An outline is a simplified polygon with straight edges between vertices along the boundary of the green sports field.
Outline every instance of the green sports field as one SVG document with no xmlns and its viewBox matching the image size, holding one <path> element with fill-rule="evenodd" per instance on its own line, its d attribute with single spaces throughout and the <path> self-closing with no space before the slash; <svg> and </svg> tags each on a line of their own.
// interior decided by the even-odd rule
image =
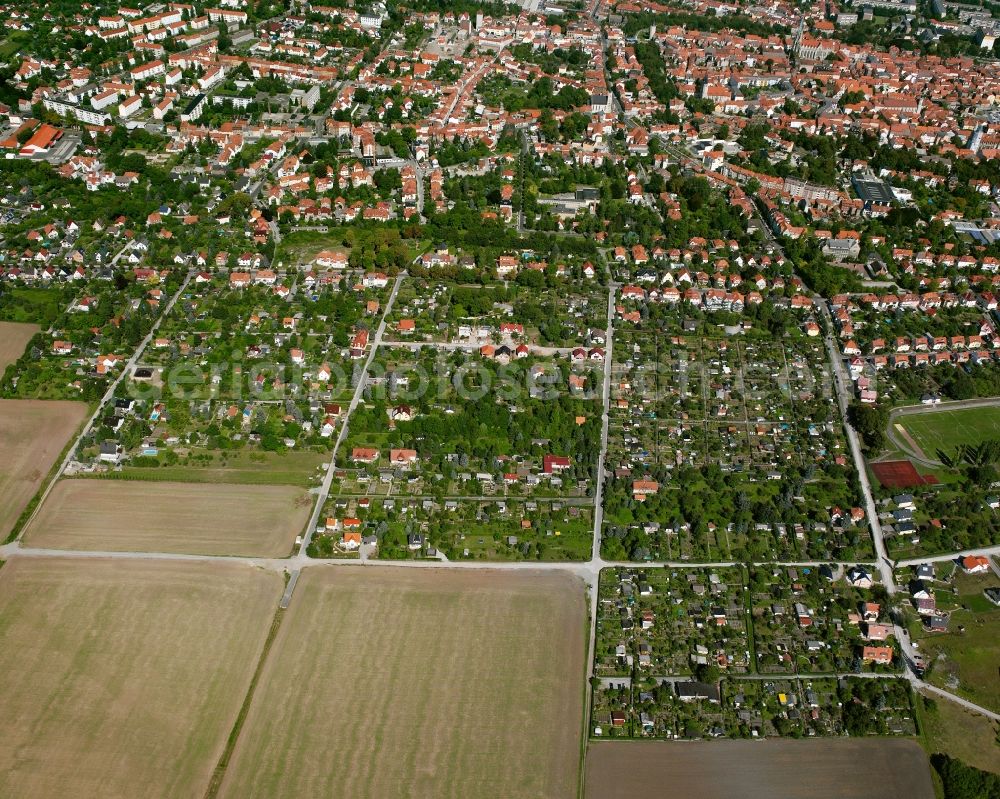
<svg viewBox="0 0 1000 799">
<path fill-rule="evenodd" d="M 938 460 L 937 452 L 940 450 L 952 455 L 962 444 L 977 444 L 987 439 L 1000 438 L 1000 406 L 954 410 L 930 410 L 925 413 L 901 416 L 895 420 L 895 424 L 901 425 L 921 449 L 926 457 Z"/>
</svg>

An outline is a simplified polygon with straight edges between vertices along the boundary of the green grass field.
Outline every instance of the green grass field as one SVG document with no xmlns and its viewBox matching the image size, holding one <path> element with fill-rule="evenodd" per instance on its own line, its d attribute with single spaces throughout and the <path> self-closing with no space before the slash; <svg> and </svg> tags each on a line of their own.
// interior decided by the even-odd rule
<svg viewBox="0 0 1000 799">
<path fill-rule="evenodd" d="M 324 233 L 320 231 L 294 231 L 283 238 L 277 249 L 275 256 L 275 262 L 281 261 L 287 265 L 298 263 L 308 263 L 321 251 L 327 249 L 342 251 L 349 255 L 351 250 L 343 246 L 343 236 L 341 231 L 334 229 L 330 232 Z"/>
<path fill-rule="evenodd" d="M 20 31 L 15 31 L 0 44 L 0 59 L 5 61 L 19 52 L 26 42 L 31 41 L 31 33 Z"/>
<path fill-rule="evenodd" d="M 922 703 L 920 716 L 924 727 L 922 731 L 922 742 L 929 755 L 940 752 L 959 759 L 974 767 L 1000 774 L 1000 739 L 998 735 L 998 725 L 985 717 L 967 710 L 955 703 L 938 697 L 928 698 L 917 697 L 917 701 Z"/>
<path fill-rule="evenodd" d="M 44 329 L 52 324 L 68 303 L 69 293 L 64 288 L 52 289 L 47 288 L 15 287 L 4 294 L 0 301 L 0 318 L 6 321 L 37 324 Z"/>
<path fill-rule="evenodd" d="M 989 709 L 1000 712 L 1000 681 L 997 676 L 1000 665 L 1000 609 L 982 600 L 982 589 L 999 584 L 1000 580 L 992 574 L 972 577 L 961 575 L 956 578 L 959 608 L 951 614 L 948 633 L 922 634 L 920 642 L 921 650 L 932 667 L 928 675 L 930 681 L 939 686 L 951 690 Z M 953 685 L 956 678 L 959 685 Z"/>
<path fill-rule="evenodd" d="M 119 472 L 113 472 L 96 479 L 123 479 L 127 480 L 275 485 L 285 485 L 308 487 L 315 484 L 322 474 L 318 467 L 329 461 L 329 454 L 307 450 L 296 450 L 273 453 L 237 451 L 223 453 L 213 452 L 211 461 L 194 459 L 173 465 L 142 467 L 125 465 Z M 195 450 L 200 454 L 205 454 L 205 450 Z"/>
<path fill-rule="evenodd" d="M 1000 437 L 1000 406 L 949 411 L 936 411 L 897 418 L 896 423 L 901 424 L 928 457 L 938 461 L 937 452 L 941 450 L 952 455 L 962 444 L 978 444 L 987 439 Z"/>
<path fill-rule="evenodd" d="M 310 263 L 319 252 L 328 249 L 342 251 L 350 255 L 351 248 L 343 246 L 344 232 L 334 225 L 326 232 L 311 230 L 296 230 L 283 237 L 276 250 L 274 263 L 281 261 L 286 266 Z M 424 251 L 430 244 L 429 240 L 413 240 L 406 242 L 411 260 Z"/>
</svg>

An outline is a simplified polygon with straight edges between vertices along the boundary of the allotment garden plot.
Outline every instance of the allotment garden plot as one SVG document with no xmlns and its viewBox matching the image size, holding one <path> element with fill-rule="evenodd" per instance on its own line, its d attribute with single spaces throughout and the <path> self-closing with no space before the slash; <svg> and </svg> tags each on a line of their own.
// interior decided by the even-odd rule
<svg viewBox="0 0 1000 799">
<path fill-rule="evenodd" d="M 645 682 L 604 680 L 595 692 L 590 734 L 594 738 L 659 738 L 668 740 L 797 738 L 811 736 L 913 736 L 917 733 L 910 685 L 904 678 L 876 679 L 849 676 L 838 678 L 777 677 L 767 680 L 726 677 L 717 684 L 662 678 Z"/>
<path fill-rule="evenodd" d="M 772 567 L 756 566 L 751 572 L 750 589 L 757 670 L 763 674 L 794 673 L 843 673 L 864 669 L 889 672 L 900 669 L 900 662 L 885 589 L 876 582 L 877 572 L 873 567 L 855 567 L 839 579 L 832 579 L 828 571 L 809 567 Z"/>
<path fill-rule="evenodd" d="M 604 569 L 600 578 L 595 675 L 599 677 L 631 677 L 634 671 L 651 675 L 689 676 L 700 666 L 711 666 L 740 675 L 752 671 L 745 602 L 743 569 L 739 567 L 721 567 L 714 569 Z"/>
<path fill-rule="evenodd" d="M 590 556 L 593 524 L 592 499 L 535 499 L 520 497 L 479 500 L 467 497 L 453 498 L 333 494 L 320 518 L 320 530 L 312 538 L 309 554 L 316 557 L 356 557 L 362 545 L 376 547 L 379 557 L 394 559 L 434 556 L 438 553 L 450 559 L 529 560 L 584 560 Z"/>
<path fill-rule="evenodd" d="M 118 393 L 113 409 L 97 433 L 81 447 L 81 471 L 111 471 L 126 478 L 266 483 L 271 468 L 274 482 L 305 486 L 315 484 L 341 424 L 381 314 L 381 303 L 387 295 L 387 276 L 334 270 L 281 274 L 262 267 L 241 272 L 196 275 L 165 319 L 139 364 Z"/>
<path fill-rule="evenodd" d="M 486 345 L 522 344 L 535 350 L 556 348 L 566 350 L 589 344 L 602 344 L 607 324 L 607 294 L 605 289 L 594 281 L 576 280 L 535 272 L 522 264 L 520 274 L 515 280 L 495 281 L 478 268 L 464 269 L 448 278 L 433 274 L 408 278 L 401 287 L 390 317 L 386 336 L 389 341 L 421 344 L 436 343 L 476 348 Z"/>
<path fill-rule="evenodd" d="M 891 677 L 897 659 L 884 591 L 873 583 L 871 567 L 860 565 L 841 570 L 833 566 L 772 568 L 728 566 L 690 568 L 652 567 L 604 569 L 600 575 L 596 631 L 591 736 L 679 738 L 827 735 L 915 734 L 908 683 Z M 881 675 L 884 679 L 843 677 L 860 673 Z"/>
<path fill-rule="evenodd" d="M 330 501 L 324 511 L 315 554 L 342 554 L 362 544 L 376 546 L 381 557 L 419 556 L 438 550 L 450 558 L 533 559 L 583 559 L 590 553 L 596 463 L 600 444 L 601 404 L 599 386 L 604 364 L 587 359 L 577 364 L 566 358 L 532 356 L 504 363 L 463 352 L 380 348 L 338 459 Z"/>
<path fill-rule="evenodd" d="M 755 559 L 848 559 L 865 555 L 869 544 L 854 509 L 860 505 L 849 453 L 834 398 L 825 348 L 820 341 L 794 334 L 777 341 L 739 337 L 700 339 L 625 331 L 615 335 L 608 462 L 612 474 L 606 490 L 605 557 L 616 559 L 712 560 Z"/>
<path fill-rule="evenodd" d="M 107 275 L 94 274 L 79 274 L 77 278 L 45 286 L 24 286 L 15 284 L 0 297 L 0 318 L 31 322 L 51 328 L 29 352 L 7 353 L 13 356 L 13 365 L 4 372 L 0 385 L 0 394 L 9 398 L 97 400 L 153 325 L 163 305 L 182 282 L 178 270 L 146 270 L 151 274 L 142 278 L 123 275 L 117 283 Z"/>
</svg>

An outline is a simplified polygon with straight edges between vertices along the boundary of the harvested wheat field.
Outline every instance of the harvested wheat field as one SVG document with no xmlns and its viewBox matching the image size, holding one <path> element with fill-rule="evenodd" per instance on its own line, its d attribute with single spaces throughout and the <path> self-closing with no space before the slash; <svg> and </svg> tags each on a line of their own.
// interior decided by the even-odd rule
<svg viewBox="0 0 1000 799">
<path fill-rule="evenodd" d="M 58 482 L 25 533 L 25 543 L 31 547 L 99 551 L 135 551 L 243 556 L 284 557 L 290 553 L 296 535 L 301 532 L 311 511 L 311 498 L 305 490 L 289 486 L 276 486 L 129 481 L 93 479 L 69 479 Z"/>
<path fill-rule="evenodd" d="M 83 402 L 27 400 L 0 400 L 0 539 L 6 537 L 36 492 L 86 415 L 88 406 Z"/>
<path fill-rule="evenodd" d="M 240 565 L 93 559 L 15 557 L 0 569 L 0 673 L 5 677 L 0 699 L 0 796 L 11 798 L 58 797 L 113 799 L 203 796 L 249 686 L 283 587 L 281 575 Z"/>
<path fill-rule="evenodd" d="M 669 786 L 669 795 L 693 799 L 775 799 L 779 797 L 808 797 L 812 799 L 934 799 L 929 762 L 923 750 L 912 740 L 882 738 L 824 739 L 805 740 L 777 739 L 759 741 L 657 742 L 653 741 L 591 742 L 586 761 L 586 799 L 618 799 L 664 795 L 664 786 Z"/>
<path fill-rule="evenodd" d="M 220 791 L 223 797 L 317 797 L 355 799 L 394 797 L 519 799 L 576 797 L 581 750 L 586 612 L 583 585 L 576 577 L 551 573 L 389 568 L 355 569 L 317 566 L 304 570 L 267 662 Z"/>
<path fill-rule="evenodd" d="M 0 322 L 0 374 L 4 371 L 8 365 L 15 362 L 24 354 L 27 344 L 35 334 L 39 332 L 40 326 L 33 324 L 9 322 Z"/>
</svg>

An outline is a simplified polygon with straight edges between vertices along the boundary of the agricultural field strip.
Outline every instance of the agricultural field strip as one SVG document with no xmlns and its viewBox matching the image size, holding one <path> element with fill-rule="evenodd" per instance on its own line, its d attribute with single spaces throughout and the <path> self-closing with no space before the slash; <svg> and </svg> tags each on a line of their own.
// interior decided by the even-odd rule
<svg viewBox="0 0 1000 799">
<path fill-rule="evenodd" d="M 68 467 L 80 442 L 89 432 L 107 404 L 114 396 L 119 385 L 126 376 L 130 374 L 135 365 L 153 338 L 161 322 L 170 311 L 187 286 L 194 273 L 189 271 L 180 286 L 167 303 L 150 328 L 148 333 L 135 350 L 118 376 L 113 380 L 96 406 L 91 416 L 84 424 L 79 434 L 68 449 L 56 473 L 45 487 L 33 513 L 22 528 L 27 529 L 35 518 L 55 485 Z"/>
<path fill-rule="evenodd" d="M 825 739 L 822 750 L 806 740 L 782 739 L 758 741 L 737 740 L 694 742 L 678 745 L 662 741 L 606 741 L 590 745 L 587 756 L 586 799 L 622 799 L 639 795 L 657 795 L 667 783 L 675 794 L 696 799 L 724 796 L 740 796 L 749 799 L 807 795 L 829 799 L 878 794 L 889 799 L 929 799 L 934 796 L 928 759 L 916 742 L 898 739 Z"/>
<path fill-rule="evenodd" d="M 0 591 L 6 600 L 4 628 L 6 667 L 18 662 L 26 669 L 10 673 L 12 688 L 3 700 L 7 741 L 0 778 L 0 793 L 10 796 L 73 794 L 84 796 L 194 796 L 215 764 L 231 718 L 239 706 L 266 629 L 281 591 L 282 578 L 235 563 L 174 563 L 143 561 L 124 569 L 107 558 L 89 562 L 77 557 L 64 560 L 15 558 L 0 573 Z M 47 597 L 44 606 L 34 601 L 40 592 Z M 125 725 L 134 733 L 122 738 Z"/>
<path fill-rule="evenodd" d="M 23 537 L 27 544 L 55 548 L 111 550 L 152 550 L 181 553 L 278 557 L 291 551 L 294 539 L 308 515 L 310 501 L 306 491 L 290 486 L 121 481 L 70 479 L 61 481 L 53 490 L 47 502 Z"/>
<path fill-rule="evenodd" d="M 33 337 L 40 329 L 38 325 L 28 323 L 0 322 L 0 374 L 10 364 L 18 360 L 25 351 L 27 345 Z"/>
<path fill-rule="evenodd" d="M 378 698 L 379 686 L 384 684 L 395 689 L 391 693 L 398 698 L 398 683 L 401 679 L 414 691 L 413 702 L 404 701 L 400 710 L 408 716 L 409 723 L 424 726 L 427 706 L 420 689 L 424 684 L 431 693 L 457 690 L 485 715 L 474 724 L 489 737 L 503 736 L 508 746 L 531 746 L 529 739 L 510 740 L 520 725 L 497 724 L 491 716 L 512 712 L 509 705 L 491 712 L 496 699 L 491 690 L 484 692 L 475 685 L 484 676 L 491 682 L 500 678 L 489 676 L 495 657 L 486 657 L 479 668 L 483 674 L 471 684 L 456 678 L 430 680 L 424 672 L 430 669 L 449 671 L 455 661 L 441 655 L 463 651 L 462 636 L 468 635 L 469 626 L 455 623 L 467 612 L 479 617 L 485 611 L 472 609 L 479 603 L 491 608 L 494 617 L 511 619 L 495 603 L 504 604 L 504 592 L 520 597 L 516 607 L 527 612 L 524 598 L 545 596 L 554 589 L 559 589 L 554 604 L 550 597 L 530 612 L 544 618 L 556 615 L 551 621 L 565 641 L 580 640 L 571 646 L 572 656 L 565 660 L 578 665 L 570 667 L 571 680 L 549 676 L 542 679 L 559 681 L 564 698 L 555 700 L 564 710 L 570 695 L 577 695 L 576 680 L 583 678 L 583 632 L 566 617 L 575 605 L 582 612 L 580 595 L 564 589 L 572 587 L 570 577 L 559 578 L 560 586 L 553 575 L 532 580 L 526 574 L 508 584 L 481 577 L 487 582 L 473 583 L 474 577 L 453 575 L 447 582 L 428 583 L 423 576 L 399 574 L 393 580 L 388 573 L 359 583 L 353 575 L 342 580 L 317 569 L 309 570 L 299 590 L 311 601 L 294 605 L 284 623 L 275 647 L 262 674 L 260 694 L 250 712 L 222 784 L 221 795 L 259 795 L 263 784 L 274 790 L 279 783 L 287 789 L 319 779 L 351 782 L 358 778 L 352 773 L 333 773 L 322 778 L 315 774 L 296 750 L 302 748 L 309 734 L 316 726 L 332 724 L 328 719 L 341 717 L 343 701 L 358 706 L 331 683 L 326 668 L 322 669 L 323 688 L 315 686 L 316 662 L 296 654 L 304 650 L 294 640 L 313 635 L 317 617 L 330 618 L 322 607 L 329 605 L 346 610 L 343 624 L 334 625 L 324 637 L 326 643 L 311 649 L 323 659 L 335 656 L 344 669 L 331 665 L 333 673 L 356 673 L 353 660 L 370 658 L 361 649 L 341 646 L 344 640 L 357 634 L 352 631 L 360 617 L 355 606 L 378 606 L 380 602 L 392 604 L 408 597 L 403 615 L 396 620 L 404 626 L 385 624 L 368 644 L 369 649 L 377 650 L 378 665 L 372 671 L 374 696 L 359 701 L 383 705 L 389 698 Z M 382 712 L 360 712 L 357 724 L 373 728 L 360 739 L 340 724 L 329 736 L 337 741 L 337 751 L 350 753 L 351 760 L 366 774 L 377 767 L 378 752 L 363 742 L 373 734 L 381 741 L 383 734 L 401 748 L 392 750 L 407 761 L 416 755 L 408 750 L 417 740 L 405 742 L 397 740 L 399 733 L 385 726 L 386 718 Z M 558 758 L 555 764 L 557 774 L 535 774 L 532 779 L 545 781 L 549 786 L 544 795 L 567 795 L 568 785 L 562 783 L 576 776 L 578 752 L 575 722 L 572 731 L 553 729 L 555 744 L 544 736 Z M 453 758 L 475 758 L 477 763 L 492 769 L 493 765 L 451 738 L 452 753 L 444 755 L 440 746 L 449 743 L 449 735 L 429 737 L 436 742 L 424 754 L 429 763 L 441 762 L 441 767 L 454 768 Z M 401 774 L 398 756 L 393 763 L 385 763 L 379 780 L 439 780 L 444 776 L 409 766 Z M 415 613 L 422 618 L 428 611 L 441 627 L 442 641 L 413 638 L 413 626 L 404 618 Z M 384 654 L 410 647 L 418 660 L 430 658 L 427 665 L 410 674 L 410 669 Z M 502 679 L 514 687 L 511 698 L 515 708 L 522 703 L 527 684 L 538 684 L 534 675 L 526 674 L 522 680 L 508 675 Z M 461 590 L 479 584 L 483 595 L 466 610 L 447 597 L 461 595 Z M 533 646 L 520 652 L 513 666 L 525 659 L 537 659 L 539 654 Z M 508 637 L 512 633 L 494 618 L 492 622 L 501 637 Z M 541 631 L 528 629 L 517 634 L 537 637 Z M 530 759 L 536 761 L 544 747 L 532 749 Z M 286 708 L 276 716 L 265 708 L 276 706 Z M 463 723 L 447 722 L 453 731 L 462 729 Z M 370 754 L 361 756 L 358 747 L 362 747 Z M 534 762 L 535 769 L 545 765 L 543 754 L 543 763 Z M 449 775 L 449 780 L 461 781 L 457 775 Z M 379 588 L 378 579 L 390 581 Z M 555 643 L 554 637 L 545 636 L 548 643 Z M 392 613 L 384 618 L 396 618 L 399 613 Z M 397 635 L 405 635 L 405 641 L 397 640 Z M 444 795 L 441 787 L 433 793 Z M 465 786 L 462 796 L 473 786 Z M 310 688 L 320 692 L 313 697 Z M 358 793 L 343 788 L 350 794 Z"/>
<path fill-rule="evenodd" d="M 3 453 L 3 463 L 0 469 L 0 494 L 4 499 L 4 505 L 0 514 L 0 534 L 5 538 L 13 531 L 18 520 L 55 466 L 60 456 L 86 416 L 89 407 L 83 402 L 60 400 L 29 400 L 5 399 L 0 401 L 0 447 Z"/>
</svg>

